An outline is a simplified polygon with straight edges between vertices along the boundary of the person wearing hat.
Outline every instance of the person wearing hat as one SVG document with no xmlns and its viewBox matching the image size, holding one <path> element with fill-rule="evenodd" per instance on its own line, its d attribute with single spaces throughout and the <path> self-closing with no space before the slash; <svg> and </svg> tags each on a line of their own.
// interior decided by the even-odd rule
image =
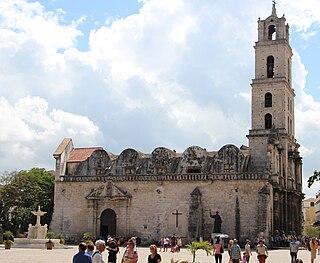
<svg viewBox="0 0 320 263">
<path fill-rule="evenodd" d="M 123 255 L 121 263 L 136 263 L 138 260 L 138 254 L 136 250 L 135 249 L 135 245 L 134 243 L 130 238 L 127 243 L 127 247 Z"/>
<path fill-rule="evenodd" d="M 234 238 L 233 243 L 230 248 L 231 257 L 232 263 L 240 263 L 241 255 L 241 249 L 239 245 L 238 246 L 238 242 L 236 238 L 235 240 Z"/>
<path fill-rule="evenodd" d="M 107 240 L 108 246 L 107 248 L 108 252 L 108 263 L 116 263 L 117 259 L 117 256 L 116 258 L 118 251 L 119 253 L 119 248 L 115 241 L 114 242 L 113 238 L 109 237 Z"/>
<path fill-rule="evenodd" d="M 250 261 L 250 257 L 252 254 L 250 244 L 250 240 L 247 239 L 246 242 L 245 246 L 246 260 L 247 263 Z"/>
</svg>

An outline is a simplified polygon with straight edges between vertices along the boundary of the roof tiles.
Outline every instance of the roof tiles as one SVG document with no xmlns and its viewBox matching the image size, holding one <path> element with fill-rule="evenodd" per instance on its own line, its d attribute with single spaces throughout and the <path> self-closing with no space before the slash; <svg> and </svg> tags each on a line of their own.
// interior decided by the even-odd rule
<svg viewBox="0 0 320 263">
<path fill-rule="evenodd" d="M 68 159 L 68 162 L 80 162 L 84 161 L 90 157 L 94 151 L 99 150 L 103 150 L 103 148 L 101 147 L 96 147 L 94 148 L 75 148 L 72 150 Z"/>
</svg>

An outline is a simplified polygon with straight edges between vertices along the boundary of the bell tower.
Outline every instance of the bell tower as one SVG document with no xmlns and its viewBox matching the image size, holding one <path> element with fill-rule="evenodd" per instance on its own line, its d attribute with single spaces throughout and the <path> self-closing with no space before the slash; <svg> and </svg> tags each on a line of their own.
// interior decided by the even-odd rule
<svg viewBox="0 0 320 263">
<path fill-rule="evenodd" d="M 292 208 L 288 202 L 292 202 L 301 203 L 302 189 L 302 161 L 298 149 L 300 145 L 296 141 L 295 137 L 294 100 L 295 94 L 292 84 L 292 50 L 289 43 L 289 27 L 284 16 L 278 17 L 276 11 L 276 5 L 274 0 L 273 2 L 271 15 L 264 20 L 258 19 L 258 40 L 255 44 L 255 77 L 252 81 L 252 115 L 251 129 L 247 136 L 249 140 L 250 162 L 250 170 L 253 172 L 262 172 L 268 174 L 273 187 L 274 200 L 274 218 L 272 223 L 274 229 L 283 230 L 294 230 L 299 233 L 300 228 L 299 223 L 301 210 Z M 294 213 L 294 220 L 289 219 L 289 213 Z"/>
</svg>

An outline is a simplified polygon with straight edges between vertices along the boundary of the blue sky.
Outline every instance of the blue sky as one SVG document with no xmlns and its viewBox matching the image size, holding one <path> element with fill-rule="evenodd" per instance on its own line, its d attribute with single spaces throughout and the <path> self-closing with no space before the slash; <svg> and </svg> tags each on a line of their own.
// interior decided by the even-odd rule
<svg viewBox="0 0 320 263">
<path fill-rule="evenodd" d="M 257 39 L 257 20 L 267 18 L 271 13 L 271 1 L 251 0 L 244 1 L 218 0 L 152 0 L 136 1 L 130 0 L 50 1 L 2 0 L 0 4 L 0 91 L 0 170 L 29 169 L 36 166 L 54 170 L 54 160 L 52 154 L 63 138 L 71 136 L 76 147 L 102 146 L 107 150 L 117 154 L 130 147 L 149 154 L 159 145 L 182 152 L 189 146 L 197 145 L 215 152 L 228 142 L 237 146 L 248 145 L 246 136 L 251 126 L 251 81 L 254 77 L 254 44 Z M 310 189 L 306 188 L 306 180 L 319 165 L 320 145 L 320 80 L 319 75 L 320 45 L 320 0 L 278 0 L 277 5 L 277 16 L 284 14 L 291 29 L 290 35 L 293 52 L 293 83 L 295 91 L 296 135 L 303 158 L 304 190 L 307 196 L 314 196 L 320 188 L 318 182 Z"/>
<path fill-rule="evenodd" d="M 38 2 L 42 4 L 47 11 L 53 11 L 61 9 L 65 12 L 64 18 L 67 23 L 71 23 L 73 20 L 77 20 L 83 16 L 84 20 L 78 27 L 82 32 L 84 36 L 79 37 L 77 47 L 80 50 L 84 51 L 88 49 L 88 36 L 91 30 L 97 29 L 103 25 L 111 23 L 115 20 L 123 18 L 139 12 L 139 10 L 143 5 L 142 1 L 126 0 L 79 0 L 75 1 L 69 0 L 52 0 L 46 1 L 27 1 L 31 3 L 34 2 Z"/>
<path fill-rule="evenodd" d="M 319 98 L 320 90 L 320 81 L 319 76 L 320 70 L 318 61 L 320 60 L 320 37 L 318 33 L 312 36 L 306 40 L 297 32 L 293 32 L 291 35 L 291 45 L 294 46 L 295 50 L 300 54 L 302 63 L 305 65 L 308 70 L 306 90 L 307 90 Z M 318 31 L 318 29 L 314 26 L 312 30 Z"/>
</svg>

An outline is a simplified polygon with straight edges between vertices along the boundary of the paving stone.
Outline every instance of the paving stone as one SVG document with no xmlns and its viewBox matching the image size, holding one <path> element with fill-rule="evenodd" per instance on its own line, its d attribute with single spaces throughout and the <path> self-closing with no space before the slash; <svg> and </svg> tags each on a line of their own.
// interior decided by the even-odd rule
<svg viewBox="0 0 320 263">
<path fill-rule="evenodd" d="M 77 247 L 73 246 L 67 249 L 55 249 L 51 250 L 41 249 L 33 249 L 13 248 L 9 250 L 5 250 L 3 246 L 0 246 L 0 263 L 5 263 L 70 263 L 74 254 L 77 253 Z M 278 250 L 270 250 L 268 260 L 267 258 L 267 263 L 271 263 L 290 262 L 290 258 L 288 249 L 280 249 Z M 180 253 L 160 252 L 162 259 L 162 263 L 170 263 L 171 258 L 191 261 L 192 257 L 191 253 L 185 249 L 182 249 Z M 213 256 L 207 256 L 204 251 L 198 251 L 196 255 L 196 261 L 200 263 L 215 263 Z M 137 249 L 139 256 L 139 262 L 147 262 L 147 258 L 149 254 L 149 249 L 138 247 Z M 310 262 L 310 252 L 305 250 L 300 250 L 297 256 L 305 262 Z M 121 257 L 125 248 L 121 248 L 118 257 L 117 263 L 121 263 Z M 223 263 L 228 263 L 228 256 L 226 251 L 223 256 Z M 254 263 L 259 262 L 254 254 L 250 262 Z M 103 257 L 106 261 L 107 257 L 107 252 L 103 252 Z M 320 254 L 315 261 L 316 262 L 320 262 Z"/>
</svg>

